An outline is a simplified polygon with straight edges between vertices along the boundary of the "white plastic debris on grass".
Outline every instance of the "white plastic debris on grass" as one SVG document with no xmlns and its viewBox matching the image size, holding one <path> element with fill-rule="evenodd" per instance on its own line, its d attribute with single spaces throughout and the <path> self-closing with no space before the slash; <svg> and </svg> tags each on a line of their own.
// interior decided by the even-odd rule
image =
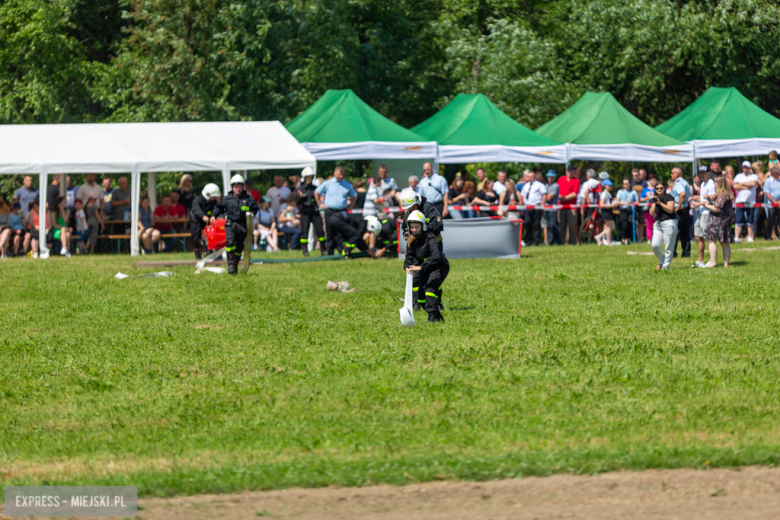
<svg viewBox="0 0 780 520">
<path fill-rule="evenodd" d="M 130 276 L 126 274 L 119 272 L 115 275 L 114 279 L 122 279 L 135 278 L 133 279 L 142 278 L 150 278 L 167 277 L 174 276 L 175 273 L 170 271 L 162 271 L 155 273 L 150 273 L 134 276 Z"/>
<path fill-rule="evenodd" d="M 343 293 L 348 293 L 357 292 L 357 290 L 353 288 L 350 288 L 350 285 L 348 281 L 342 281 L 338 282 L 328 281 L 327 286 L 328 290 L 335 291 L 339 291 Z"/>
<path fill-rule="evenodd" d="M 200 274 L 204 272 L 204 271 L 216 274 L 223 274 L 228 273 L 226 269 L 222 267 L 204 267 L 198 269 L 193 273 L 196 274 Z"/>
</svg>

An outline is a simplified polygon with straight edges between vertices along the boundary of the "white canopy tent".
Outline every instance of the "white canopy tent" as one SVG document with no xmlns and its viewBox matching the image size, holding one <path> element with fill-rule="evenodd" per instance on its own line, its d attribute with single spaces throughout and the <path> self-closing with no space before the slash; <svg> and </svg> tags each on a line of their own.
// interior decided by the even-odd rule
<svg viewBox="0 0 780 520">
<path fill-rule="evenodd" d="M 302 168 L 309 166 L 316 169 L 316 159 L 277 121 L 261 122 L 122 123 L 50 125 L 0 125 L 0 174 L 38 174 L 40 205 L 43 211 L 46 206 L 48 175 L 72 173 L 131 173 L 131 255 L 138 255 L 138 216 L 141 172 L 150 172 L 151 181 L 153 172 L 176 171 L 221 171 L 225 194 L 229 191 L 230 171 L 235 170 Z M 46 229 L 41 225 L 40 236 L 41 251 L 45 251 Z"/>
</svg>

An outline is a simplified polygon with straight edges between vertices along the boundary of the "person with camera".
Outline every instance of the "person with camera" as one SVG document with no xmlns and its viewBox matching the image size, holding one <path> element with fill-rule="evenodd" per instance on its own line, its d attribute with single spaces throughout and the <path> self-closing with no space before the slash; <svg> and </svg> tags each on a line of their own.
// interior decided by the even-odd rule
<svg viewBox="0 0 780 520">
<path fill-rule="evenodd" d="M 668 269 L 672 259 L 676 242 L 678 231 L 678 224 L 677 215 L 675 208 L 676 203 L 675 199 L 671 194 L 667 193 L 663 183 L 658 183 L 655 187 L 654 197 L 650 200 L 651 204 L 649 212 L 655 220 L 653 229 L 652 242 L 652 247 L 655 254 L 659 262 L 655 270 Z"/>
</svg>

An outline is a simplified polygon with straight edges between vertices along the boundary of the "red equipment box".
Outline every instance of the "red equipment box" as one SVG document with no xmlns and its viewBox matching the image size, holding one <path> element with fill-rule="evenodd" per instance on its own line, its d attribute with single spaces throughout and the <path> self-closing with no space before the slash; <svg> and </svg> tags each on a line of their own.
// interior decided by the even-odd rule
<svg viewBox="0 0 780 520">
<path fill-rule="evenodd" d="M 208 250 L 216 250 L 225 247 L 226 241 L 225 227 L 226 219 L 216 219 L 213 225 L 210 225 L 205 228 L 202 234 L 203 238 L 205 238 L 208 246 Z"/>
</svg>

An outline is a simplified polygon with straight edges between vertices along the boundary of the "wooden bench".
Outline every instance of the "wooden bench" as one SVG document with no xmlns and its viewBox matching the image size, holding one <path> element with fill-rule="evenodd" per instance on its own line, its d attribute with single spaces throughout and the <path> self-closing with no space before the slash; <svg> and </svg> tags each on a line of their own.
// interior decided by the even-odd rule
<svg viewBox="0 0 780 520">
<path fill-rule="evenodd" d="M 124 234 L 111 234 L 105 235 L 98 235 L 97 239 L 120 240 L 130 240 L 132 235 Z M 186 239 L 191 237 L 191 233 L 174 233 L 170 234 L 161 234 L 161 240 L 165 238 L 175 238 L 179 239 L 181 238 L 185 239 L 184 244 L 184 248 L 186 251 Z M 119 246 L 116 251 L 119 252 Z"/>
</svg>

